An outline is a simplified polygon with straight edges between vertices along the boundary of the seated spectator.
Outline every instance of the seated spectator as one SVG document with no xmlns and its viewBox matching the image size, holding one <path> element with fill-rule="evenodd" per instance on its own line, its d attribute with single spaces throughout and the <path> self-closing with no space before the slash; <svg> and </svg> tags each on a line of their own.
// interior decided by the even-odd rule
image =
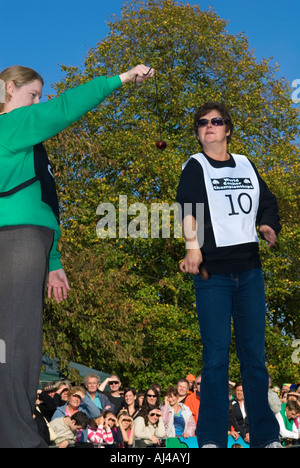
<svg viewBox="0 0 300 468">
<path fill-rule="evenodd" d="M 135 434 L 136 438 L 143 440 L 148 447 L 157 447 L 161 445 L 161 441 L 165 436 L 165 427 L 163 422 L 162 417 L 161 411 L 159 406 L 154 406 L 149 408 L 147 408 L 136 418 L 135 423 Z"/>
<path fill-rule="evenodd" d="M 54 414 L 57 407 L 57 403 L 54 399 L 57 389 L 57 388 L 55 384 L 56 383 L 50 382 L 43 385 L 42 391 L 39 395 L 38 408 L 38 410 L 45 419 L 49 422 L 52 418 L 53 414 Z"/>
<path fill-rule="evenodd" d="M 130 416 L 126 410 L 122 410 L 117 417 L 118 425 L 122 433 L 123 441 L 123 442 L 122 446 L 126 448 L 128 447 L 132 447 L 134 443 L 135 432 L 134 427 L 134 422 L 132 417 L 130 417 Z"/>
<path fill-rule="evenodd" d="M 72 387 L 71 383 L 67 380 L 63 380 L 65 381 L 60 381 L 56 383 L 56 387 L 57 387 L 56 393 L 53 397 L 56 403 L 57 407 L 61 406 L 67 402 L 68 400 L 68 393 L 71 389 Z"/>
<path fill-rule="evenodd" d="M 249 433 L 249 424 L 244 403 L 244 397 L 242 384 L 237 382 L 235 392 L 235 397 L 232 401 L 232 411 L 231 416 L 235 419 L 237 428 L 235 427 L 236 432 L 238 432 L 245 442 L 248 443 L 250 442 Z"/>
<path fill-rule="evenodd" d="M 185 379 L 179 379 L 177 383 L 177 389 L 179 397 L 179 399 L 178 401 L 182 403 L 185 403 L 185 399 L 187 398 L 189 389 L 189 384 L 187 380 Z"/>
<path fill-rule="evenodd" d="M 293 390 L 290 390 L 287 394 L 286 399 L 287 397 L 287 402 L 291 401 L 295 401 L 299 403 L 297 404 L 300 404 L 300 393 L 297 392 Z"/>
<path fill-rule="evenodd" d="M 174 387 L 169 387 L 166 392 L 166 404 L 161 408 L 162 416 L 166 431 L 166 437 L 181 437 L 186 438 L 194 436 L 196 427 L 192 412 L 189 407 L 184 404 L 179 402 L 178 399 L 179 395 L 177 389 Z"/>
<path fill-rule="evenodd" d="M 64 405 L 57 408 L 52 418 L 52 420 L 66 416 L 71 416 L 79 411 L 83 412 L 87 415 L 89 419 L 97 419 L 100 415 L 100 411 L 90 398 L 86 396 L 86 392 L 84 388 L 79 386 L 74 386 L 69 392 L 68 402 Z"/>
<path fill-rule="evenodd" d="M 93 402 L 100 410 L 105 411 L 109 410 L 114 412 L 115 408 L 108 398 L 101 390 L 102 385 L 100 385 L 101 382 L 98 374 L 94 373 L 94 374 L 87 374 L 84 380 L 84 385 L 87 391 L 87 396 L 90 397 Z"/>
<path fill-rule="evenodd" d="M 106 445 L 110 445 L 114 443 L 113 435 L 110 427 L 107 425 L 102 412 L 100 418 L 90 420 L 87 429 L 87 436 L 85 440 L 84 430 L 79 431 L 76 438 L 76 442 L 88 442 L 94 445 L 99 445 L 97 446 Z"/>
<path fill-rule="evenodd" d="M 287 401 L 287 393 L 289 392 L 291 384 L 287 383 L 284 383 L 281 388 L 280 397 L 281 403 L 286 403 Z"/>
<path fill-rule="evenodd" d="M 123 438 L 121 430 L 118 424 L 117 418 L 113 412 L 109 410 L 109 411 L 104 412 L 103 416 L 104 418 L 105 423 L 105 427 L 110 428 L 112 432 L 114 441 L 113 446 L 117 448 L 122 447 L 123 443 Z"/>
<path fill-rule="evenodd" d="M 130 387 L 131 388 L 126 389 L 124 393 L 124 397 L 125 403 L 124 407 L 127 411 L 129 415 L 133 418 L 133 420 L 138 416 L 140 412 L 140 408 L 138 404 L 137 394 L 134 388 Z"/>
<path fill-rule="evenodd" d="M 49 423 L 53 432 L 52 441 L 54 444 L 59 446 L 59 448 L 67 448 L 71 444 L 75 443 L 76 437 L 76 433 L 81 429 L 86 429 L 88 422 L 88 417 L 83 413 L 79 411 L 71 416 L 72 417 L 66 416 L 61 418 L 57 418 L 53 420 Z"/>
<path fill-rule="evenodd" d="M 124 408 L 125 400 L 124 401 L 124 396 L 120 394 L 121 381 L 117 375 L 113 374 L 104 381 L 99 387 L 100 391 L 104 391 L 107 384 L 110 388 L 110 392 L 107 396 L 111 404 L 114 408 L 110 408 L 111 412 L 112 410 L 116 416 L 118 415 L 122 408 Z"/>
<path fill-rule="evenodd" d="M 146 393 L 146 391 L 145 390 L 141 390 L 139 392 L 138 390 L 137 396 L 138 406 L 141 410 L 143 404 Z"/>
<path fill-rule="evenodd" d="M 300 408 L 299 404 L 295 401 L 288 401 L 287 403 L 282 404 L 282 408 L 280 412 L 275 415 L 277 419 L 280 427 L 280 437 L 284 440 L 282 445 L 291 445 L 295 441 L 299 441 L 300 436 L 298 430 L 295 423 L 295 419 L 300 415 Z"/>
<path fill-rule="evenodd" d="M 150 386 L 146 391 L 142 405 L 142 412 L 144 413 L 148 411 L 148 409 L 149 409 L 155 406 L 161 406 L 160 394 L 155 386 Z"/>
<path fill-rule="evenodd" d="M 189 407 L 193 415 L 194 420 L 197 427 L 197 423 L 200 405 L 200 393 L 201 379 L 201 375 L 198 375 L 195 380 L 195 387 L 196 389 L 192 394 L 188 395 L 186 399 L 184 404 Z"/>
</svg>

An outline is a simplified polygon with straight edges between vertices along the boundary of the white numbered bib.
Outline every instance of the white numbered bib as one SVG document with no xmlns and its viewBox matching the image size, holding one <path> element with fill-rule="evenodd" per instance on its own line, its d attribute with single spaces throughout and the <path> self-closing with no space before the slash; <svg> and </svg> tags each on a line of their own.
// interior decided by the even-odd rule
<svg viewBox="0 0 300 468">
<path fill-rule="evenodd" d="M 202 153 L 190 156 L 199 162 L 203 168 L 204 178 L 213 230 L 217 247 L 223 247 L 254 242 L 258 242 L 256 227 L 256 219 L 259 202 L 259 182 L 256 174 L 250 162 L 245 156 L 232 154 L 237 167 L 232 167 L 216 168 L 211 165 Z M 185 167 L 186 163 L 182 166 Z"/>
</svg>

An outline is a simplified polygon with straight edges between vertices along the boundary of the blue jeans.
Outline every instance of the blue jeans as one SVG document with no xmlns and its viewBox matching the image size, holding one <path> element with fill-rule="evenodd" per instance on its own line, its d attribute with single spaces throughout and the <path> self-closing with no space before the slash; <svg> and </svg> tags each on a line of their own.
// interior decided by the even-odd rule
<svg viewBox="0 0 300 468">
<path fill-rule="evenodd" d="M 265 365 L 265 316 L 266 310 L 263 273 L 261 268 L 232 274 L 212 274 L 210 278 L 204 282 L 199 275 L 194 277 L 198 318 L 203 347 L 203 359 L 204 365 L 202 373 L 199 416 L 196 431 L 199 447 L 209 443 L 213 443 L 222 448 L 226 448 L 229 423 L 228 409 L 229 405 L 228 383 L 229 353 L 231 338 L 231 315 L 233 318 L 237 355 L 239 359 L 247 414 L 249 422 L 250 447 L 264 447 L 270 443 L 279 440 L 279 429 L 277 421 L 268 404 L 268 375 Z"/>
</svg>

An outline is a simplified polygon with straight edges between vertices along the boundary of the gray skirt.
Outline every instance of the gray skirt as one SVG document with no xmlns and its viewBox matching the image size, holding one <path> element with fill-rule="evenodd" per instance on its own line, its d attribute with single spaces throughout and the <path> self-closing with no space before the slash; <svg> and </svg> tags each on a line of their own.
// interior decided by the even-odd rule
<svg viewBox="0 0 300 468">
<path fill-rule="evenodd" d="M 43 309 L 48 268 L 49 253 L 53 242 L 53 230 L 44 227 L 34 226 L 15 226 L 0 228 L 0 406 L 0 448 L 39 448 L 47 446 L 37 432 L 37 426 L 34 420 L 33 415 L 41 368 L 43 333 Z"/>
</svg>

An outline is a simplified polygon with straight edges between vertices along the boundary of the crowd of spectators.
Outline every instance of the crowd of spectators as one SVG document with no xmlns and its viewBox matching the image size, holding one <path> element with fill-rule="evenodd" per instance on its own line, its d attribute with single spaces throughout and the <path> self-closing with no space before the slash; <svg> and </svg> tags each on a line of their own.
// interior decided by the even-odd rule
<svg viewBox="0 0 300 468">
<path fill-rule="evenodd" d="M 98 374 L 94 373 L 86 376 L 81 386 L 72 386 L 69 381 L 52 382 L 45 384 L 39 393 L 34 414 L 40 434 L 49 446 L 63 448 L 71 447 L 84 448 L 105 447 L 109 448 L 146 447 L 163 447 L 167 438 L 180 437 L 185 439 L 195 436 L 200 400 L 201 375 L 196 376 L 190 375 L 182 379 L 162 393 L 160 385 L 154 384 L 143 391 L 137 391 L 133 388 L 121 389 L 121 379 L 116 375 L 112 375 L 101 383 Z M 283 446 L 300 444 L 300 384 L 283 384 L 281 389 L 272 389 L 270 380 L 269 404 L 277 419 L 280 427 L 280 435 Z M 241 439 L 249 445 L 249 429 L 247 413 L 245 408 L 242 383 L 229 382 L 229 413 L 228 436 L 232 436 L 236 442 Z M 242 448 L 241 444 L 235 443 L 232 448 Z"/>
</svg>

